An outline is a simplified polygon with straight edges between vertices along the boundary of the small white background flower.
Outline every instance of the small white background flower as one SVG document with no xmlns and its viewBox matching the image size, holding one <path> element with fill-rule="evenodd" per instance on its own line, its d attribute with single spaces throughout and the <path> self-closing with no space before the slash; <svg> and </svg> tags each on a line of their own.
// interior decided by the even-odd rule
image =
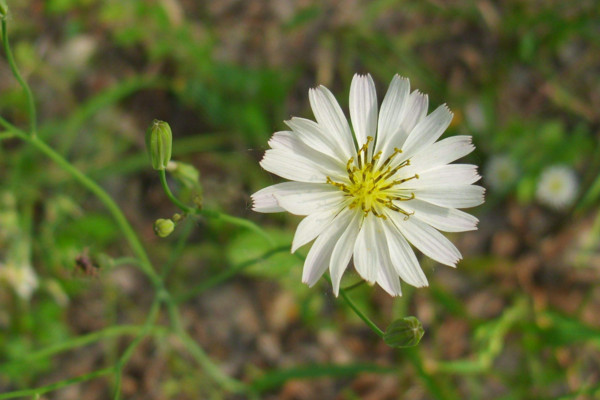
<svg viewBox="0 0 600 400">
<path fill-rule="evenodd" d="M 338 294 L 342 276 L 352 258 L 358 274 L 368 282 L 376 283 L 393 296 L 401 294 L 400 279 L 417 287 L 427 286 L 428 282 L 409 243 L 431 258 L 453 268 L 461 257 L 460 251 L 439 231 L 454 232 L 474 230 L 478 222 L 476 218 L 457 209 L 477 206 L 483 202 L 484 188 L 473 185 L 480 178 L 474 165 L 450 163 L 468 154 L 474 149 L 469 136 L 457 136 L 437 141 L 452 120 L 452 114 L 444 104 L 428 115 L 428 97 L 417 91 L 410 92 L 409 80 L 395 75 L 379 110 L 374 83 L 370 75 L 354 75 L 350 91 L 350 113 L 352 129 L 332 93 L 322 86 L 309 90 L 309 100 L 317 122 L 301 118 L 293 118 L 286 122 L 290 130 L 275 133 L 269 142 L 271 149 L 267 150 L 260 164 L 264 169 L 291 181 L 270 186 L 253 195 L 254 210 L 260 212 L 288 212 L 306 217 L 299 223 L 292 245 L 292 251 L 314 240 L 304 265 L 303 282 L 313 286 L 327 269 L 330 273 L 334 292 Z"/>
<path fill-rule="evenodd" d="M 547 168 L 541 173 L 536 192 L 536 196 L 541 203 L 558 210 L 563 209 L 573 204 L 578 192 L 578 180 L 574 171 L 567 166 L 561 165 L 556 165 Z"/>
</svg>

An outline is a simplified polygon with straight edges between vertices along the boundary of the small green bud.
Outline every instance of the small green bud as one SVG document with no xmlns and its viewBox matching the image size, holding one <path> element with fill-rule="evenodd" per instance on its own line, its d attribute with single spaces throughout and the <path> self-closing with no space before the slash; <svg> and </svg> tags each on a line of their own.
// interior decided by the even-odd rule
<svg viewBox="0 0 600 400">
<path fill-rule="evenodd" d="M 392 322 L 388 327 L 383 337 L 383 339 L 387 345 L 398 348 L 411 347 L 418 345 L 424 334 L 424 330 L 420 321 L 415 316 L 409 316 Z"/>
<path fill-rule="evenodd" d="M 172 145 L 172 134 L 171 129 L 168 123 L 158 120 L 154 120 L 153 122 L 146 132 L 146 146 L 152 165 L 155 170 L 164 170 L 169 162 L 171 157 Z"/>
<path fill-rule="evenodd" d="M 199 177 L 200 179 L 200 173 L 193 165 L 181 162 L 171 162 L 167 168 L 174 178 L 181 182 L 185 186 L 192 189 L 196 188 L 200 188 Z"/>
<path fill-rule="evenodd" d="M 8 8 L 7 4 L 5 0 L 0 0 L 0 19 L 4 19 L 7 16 L 8 12 Z"/>
<path fill-rule="evenodd" d="M 172 220 L 168 219 L 157 219 L 154 224 L 154 230 L 157 236 L 161 237 L 162 238 L 169 236 L 173 231 L 175 227 L 175 223 Z"/>
</svg>

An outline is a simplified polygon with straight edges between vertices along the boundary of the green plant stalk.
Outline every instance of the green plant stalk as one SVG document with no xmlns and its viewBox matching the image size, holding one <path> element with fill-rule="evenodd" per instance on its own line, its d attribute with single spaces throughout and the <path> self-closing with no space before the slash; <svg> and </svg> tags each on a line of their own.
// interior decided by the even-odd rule
<svg viewBox="0 0 600 400">
<path fill-rule="evenodd" d="M 274 242 L 270 235 L 257 225 L 249 220 L 233 216 L 213 210 L 193 208 L 188 206 L 179 200 L 171 191 L 168 185 L 165 170 L 160 170 L 159 173 L 161 184 L 165 193 L 172 203 L 186 213 L 192 215 L 202 215 L 210 218 L 219 219 L 225 222 L 251 230 L 265 238 L 269 243 L 270 245 L 274 245 Z"/>
<path fill-rule="evenodd" d="M 156 321 L 160 307 L 160 299 L 158 294 L 154 300 L 149 313 L 142 330 L 127 348 L 115 365 L 115 379 L 114 400 L 120 400 L 121 395 L 122 371 L 138 346 L 146 337 L 150 332 Z"/>
<path fill-rule="evenodd" d="M 382 339 L 385 333 L 361 311 L 358 308 L 350 298 L 344 289 L 340 289 L 340 294 L 344 300 L 348 305 L 355 313 L 358 316 L 366 323 L 368 327 Z M 327 279 L 331 282 L 329 278 Z"/>
<path fill-rule="evenodd" d="M 267 259 L 276 254 L 289 250 L 290 246 L 288 245 L 283 246 L 272 249 L 266 252 L 262 255 L 254 259 L 241 263 L 226 270 L 201 283 L 191 290 L 176 297 L 175 300 L 178 303 L 184 302 L 212 287 L 225 281 L 234 276 L 239 272 L 246 268 L 259 262 Z"/>
<path fill-rule="evenodd" d="M 62 342 L 31 353 L 21 360 L 15 360 L 14 362 L 20 363 L 29 362 L 50 357 L 57 354 L 81 347 L 86 346 L 104 339 L 128 335 L 138 335 L 144 328 L 143 326 L 133 325 L 121 325 L 119 326 L 113 326 L 100 331 L 81 336 Z M 158 335 L 166 333 L 166 329 L 159 327 L 153 327 L 151 333 Z"/>
<path fill-rule="evenodd" d="M 36 388 L 16 391 L 0 394 L 0 400 L 39 395 L 57 390 L 58 389 L 75 384 L 87 381 L 112 373 L 115 368 L 110 367 L 85 374 L 77 377 L 71 378 L 40 387 Z"/>
<path fill-rule="evenodd" d="M 3 45 L 7 60 L 14 76 L 26 94 L 30 126 L 30 136 L 35 137 L 37 133 L 37 114 L 33 95 L 27 83 L 22 77 L 17 67 L 9 44 L 6 19 L 1 19 L 1 26 Z"/>
<path fill-rule="evenodd" d="M 196 342 L 193 338 L 191 338 L 183 326 L 180 315 L 174 300 L 170 296 L 164 299 L 174 332 L 185 346 L 189 352 L 202 368 L 218 383 L 225 389 L 231 392 L 238 393 L 243 393 L 250 394 L 250 389 L 247 385 L 224 374 L 219 368 Z"/>
<path fill-rule="evenodd" d="M 156 288 L 162 288 L 163 284 L 159 276 L 154 270 L 145 250 L 138 237 L 119 207 L 111 197 L 107 194 L 105 190 L 79 170 L 53 149 L 44 142 L 36 137 L 30 136 L 17 128 L 11 126 L 13 132 L 20 138 L 33 146 L 55 162 L 64 170 L 70 174 L 81 184 L 91 192 L 102 202 L 112 215 L 123 233 L 132 249 L 140 261 L 139 267 L 148 277 Z"/>
</svg>

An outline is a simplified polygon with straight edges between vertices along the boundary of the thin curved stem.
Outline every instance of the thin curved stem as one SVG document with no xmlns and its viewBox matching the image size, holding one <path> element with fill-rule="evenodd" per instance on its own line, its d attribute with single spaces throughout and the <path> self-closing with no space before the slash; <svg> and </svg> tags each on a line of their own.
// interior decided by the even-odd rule
<svg viewBox="0 0 600 400">
<path fill-rule="evenodd" d="M 60 389 L 61 388 L 82 382 L 88 381 L 112 373 L 115 369 L 111 367 L 91 372 L 77 377 L 67 379 L 44 386 L 36 388 L 21 390 L 0 394 L 0 400 L 39 395 Z"/>
<path fill-rule="evenodd" d="M 269 243 L 270 245 L 274 245 L 275 243 L 269 234 L 257 225 L 251 221 L 243 218 L 237 217 L 218 211 L 201 208 L 197 208 L 189 207 L 177 198 L 170 190 L 166 177 L 166 170 L 160 170 L 159 173 L 161 184 L 165 193 L 172 203 L 186 213 L 192 215 L 202 215 L 210 218 L 219 219 L 230 224 L 239 226 L 251 230 L 265 238 Z"/>
<path fill-rule="evenodd" d="M 26 94 L 30 126 L 30 136 L 35 137 L 37 133 L 37 115 L 35 103 L 31 90 L 26 81 L 22 77 L 18 69 L 9 44 L 6 19 L 1 19 L 1 26 L 3 45 L 7 60 L 14 76 Z"/>
<path fill-rule="evenodd" d="M 140 261 L 139 265 L 141 270 L 145 273 L 152 282 L 155 287 L 162 288 L 163 284 L 159 276 L 154 270 L 151 262 L 145 250 L 138 237 L 119 207 L 103 188 L 84 174 L 53 149 L 44 142 L 36 137 L 32 137 L 19 130 L 13 130 L 19 137 L 32 145 L 51 159 L 67 172 L 71 174 L 76 180 L 96 196 L 104 205 L 112 215 L 121 230 L 125 236 L 130 246 Z"/>
<path fill-rule="evenodd" d="M 122 374 L 123 370 L 136 348 L 149 333 L 156 321 L 160 307 L 160 297 L 157 295 L 152 305 L 148 316 L 145 322 L 142 330 L 127 348 L 115 365 L 115 392 L 114 399 L 119 400 L 121 395 L 121 390 Z"/>
<path fill-rule="evenodd" d="M 358 316 L 368 325 L 370 329 L 380 337 L 383 338 L 384 332 L 361 311 L 358 308 L 350 298 L 344 289 L 340 289 L 340 294 L 344 300 L 355 313 Z"/>
</svg>

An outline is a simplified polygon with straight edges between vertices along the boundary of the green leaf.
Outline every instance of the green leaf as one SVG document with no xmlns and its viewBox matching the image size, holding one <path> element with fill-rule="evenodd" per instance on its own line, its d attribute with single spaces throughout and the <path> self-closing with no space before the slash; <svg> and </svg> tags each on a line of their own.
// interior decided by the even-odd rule
<svg viewBox="0 0 600 400">
<path fill-rule="evenodd" d="M 400 348 L 413 347 L 419 344 L 420 341 L 424 334 L 424 330 L 420 321 L 415 316 L 411 316 L 396 320 L 389 325 L 383 337 L 386 344 L 392 347 Z"/>
</svg>

